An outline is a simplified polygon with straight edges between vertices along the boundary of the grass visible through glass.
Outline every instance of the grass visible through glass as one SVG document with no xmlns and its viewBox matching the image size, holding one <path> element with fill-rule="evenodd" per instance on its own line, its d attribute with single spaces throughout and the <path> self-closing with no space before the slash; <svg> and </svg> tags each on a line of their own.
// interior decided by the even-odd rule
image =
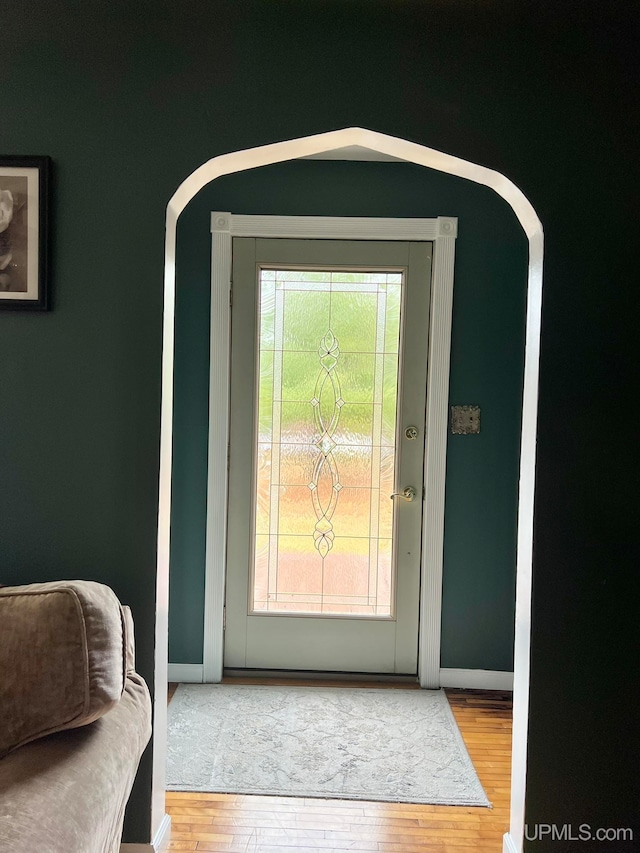
<svg viewBox="0 0 640 853">
<path fill-rule="evenodd" d="M 258 440 L 255 488 L 253 567 L 253 612 L 348 615 L 378 617 L 391 616 L 393 591 L 392 562 L 393 501 L 388 500 L 394 484 L 397 397 L 403 273 L 382 271 L 260 270 L 258 405 Z"/>
</svg>

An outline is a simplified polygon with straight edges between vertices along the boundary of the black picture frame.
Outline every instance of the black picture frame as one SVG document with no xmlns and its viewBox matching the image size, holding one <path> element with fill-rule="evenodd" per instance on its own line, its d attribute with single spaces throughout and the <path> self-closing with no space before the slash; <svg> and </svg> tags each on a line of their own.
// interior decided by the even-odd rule
<svg viewBox="0 0 640 853">
<path fill-rule="evenodd" d="M 45 311 L 50 309 L 50 266 L 49 261 L 50 239 L 50 200 L 51 158 L 47 156 L 0 156 L 0 310 L 26 310 Z"/>
</svg>

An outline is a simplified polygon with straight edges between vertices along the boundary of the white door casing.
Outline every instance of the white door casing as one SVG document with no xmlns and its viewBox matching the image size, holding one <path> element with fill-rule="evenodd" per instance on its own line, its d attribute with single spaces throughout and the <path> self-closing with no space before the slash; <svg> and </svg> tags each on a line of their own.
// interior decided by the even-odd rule
<svg viewBox="0 0 640 853">
<path fill-rule="evenodd" d="M 214 212 L 211 216 L 212 246 L 212 282 L 211 305 L 209 447 L 203 670 L 205 682 L 219 682 L 223 674 L 224 617 L 226 549 L 229 422 L 230 325 L 231 242 L 234 237 L 310 239 L 433 241 L 432 281 L 425 434 L 425 491 L 421 569 L 418 659 L 418 674 L 421 687 L 439 688 L 445 476 L 454 259 L 458 220 L 450 216 L 427 219 L 402 219 L 327 217 L 288 217 L 237 215 L 226 212 Z"/>
<path fill-rule="evenodd" d="M 186 177 L 168 202 L 166 212 L 165 239 L 161 418 L 159 475 L 154 690 L 154 726 L 151 819 L 151 834 L 159 831 L 165 819 L 166 703 L 162 698 L 167 684 L 168 614 L 173 421 L 174 345 L 177 222 L 182 212 L 203 187 L 222 176 L 307 157 L 322 157 L 342 159 L 395 159 L 463 178 L 493 190 L 509 204 L 527 237 L 529 248 L 527 283 L 526 329 L 518 513 L 514 663 L 514 704 L 512 748 L 510 830 L 505 836 L 504 851 L 520 851 L 523 845 L 527 757 L 534 495 L 535 490 L 536 440 L 544 245 L 543 228 L 534 208 L 522 191 L 502 173 L 422 144 L 359 127 L 350 127 L 214 156 Z"/>
</svg>

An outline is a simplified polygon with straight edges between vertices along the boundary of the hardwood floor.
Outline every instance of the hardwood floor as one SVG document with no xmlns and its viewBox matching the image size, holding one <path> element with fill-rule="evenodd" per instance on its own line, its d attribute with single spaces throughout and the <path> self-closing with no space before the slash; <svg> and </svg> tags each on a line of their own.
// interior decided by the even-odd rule
<svg viewBox="0 0 640 853">
<path fill-rule="evenodd" d="M 493 804 L 493 809 L 282 797 L 168 792 L 166 796 L 167 809 L 173 825 L 169 850 L 204 851 L 234 853 L 315 853 L 321 851 L 360 851 L 364 853 L 469 853 L 473 850 L 495 853 L 502 851 L 502 835 L 508 830 L 509 812 L 511 740 L 511 694 L 507 692 L 447 690 L 447 695 L 471 757 L 488 797 Z M 345 682 L 297 682 L 303 683 L 349 688 Z M 248 679 L 232 679 L 233 683 L 250 683 Z M 177 686 L 170 685 L 169 699 Z"/>
</svg>

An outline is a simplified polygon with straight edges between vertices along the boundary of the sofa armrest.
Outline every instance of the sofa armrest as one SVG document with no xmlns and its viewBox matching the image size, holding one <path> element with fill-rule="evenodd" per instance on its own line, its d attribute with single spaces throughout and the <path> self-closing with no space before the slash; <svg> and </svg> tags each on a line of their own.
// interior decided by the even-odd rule
<svg viewBox="0 0 640 853">
<path fill-rule="evenodd" d="M 119 851 L 125 809 L 140 758 L 151 733 L 151 704 L 147 687 L 139 675 L 132 673 L 126 679 L 125 692 L 115 708 L 91 725 L 59 732 L 14 750 L 0 761 L 0 852 L 5 853 L 115 853 Z"/>
</svg>

